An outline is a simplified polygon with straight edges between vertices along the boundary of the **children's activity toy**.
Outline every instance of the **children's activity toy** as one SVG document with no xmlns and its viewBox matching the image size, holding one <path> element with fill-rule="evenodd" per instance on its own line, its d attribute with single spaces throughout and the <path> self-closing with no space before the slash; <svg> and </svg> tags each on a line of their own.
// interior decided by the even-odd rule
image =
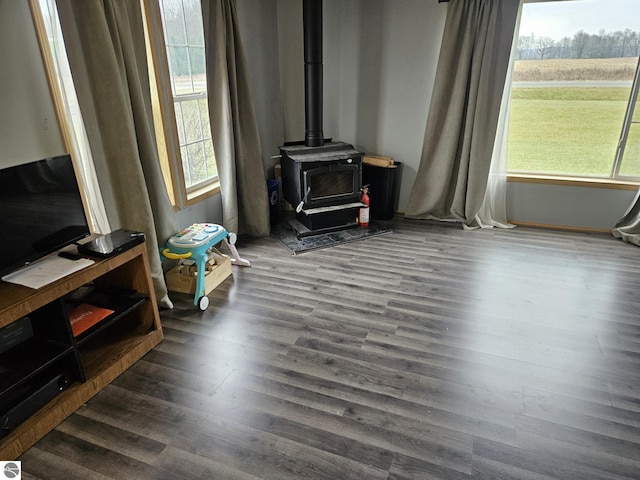
<svg viewBox="0 0 640 480">
<path fill-rule="evenodd" d="M 250 267 L 250 262 L 240 257 L 235 246 L 236 234 L 228 232 L 222 225 L 208 223 L 195 223 L 170 237 L 161 253 L 163 257 L 174 260 L 191 260 L 195 262 L 197 269 L 197 275 L 194 299 L 194 304 L 202 311 L 206 310 L 210 302 L 205 291 L 205 277 L 207 262 L 213 260 L 221 254 L 214 247 L 224 240 L 231 254 L 231 264 Z"/>
</svg>

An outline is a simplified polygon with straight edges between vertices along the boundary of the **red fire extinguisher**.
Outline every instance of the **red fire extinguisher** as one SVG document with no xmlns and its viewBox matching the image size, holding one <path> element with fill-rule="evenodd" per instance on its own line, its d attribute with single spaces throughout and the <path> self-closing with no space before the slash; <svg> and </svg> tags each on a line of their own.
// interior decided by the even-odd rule
<svg viewBox="0 0 640 480">
<path fill-rule="evenodd" d="M 361 227 L 369 227 L 370 205 L 370 199 L 368 195 L 368 185 L 361 188 L 361 195 L 360 200 L 363 205 L 359 210 L 358 221 Z"/>
</svg>

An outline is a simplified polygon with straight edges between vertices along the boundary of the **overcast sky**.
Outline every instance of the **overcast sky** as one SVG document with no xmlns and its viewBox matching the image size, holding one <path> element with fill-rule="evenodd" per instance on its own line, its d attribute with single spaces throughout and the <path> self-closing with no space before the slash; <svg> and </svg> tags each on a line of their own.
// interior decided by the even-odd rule
<svg viewBox="0 0 640 480">
<path fill-rule="evenodd" d="M 572 1 L 556 1 L 524 4 L 520 35 L 528 35 L 532 33 L 539 37 L 547 36 L 557 41 L 566 36 L 572 37 L 578 30 L 583 30 L 587 33 L 594 34 L 603 29 L 607 32 L 612 32 L 628 28 L 640 33 L 640 0 L 574 0 Z"/>
</svg>

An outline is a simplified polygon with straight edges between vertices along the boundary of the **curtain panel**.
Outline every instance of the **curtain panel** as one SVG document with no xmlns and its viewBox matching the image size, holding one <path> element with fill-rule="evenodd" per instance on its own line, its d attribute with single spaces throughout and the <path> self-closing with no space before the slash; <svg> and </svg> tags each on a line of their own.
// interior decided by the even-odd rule
<svg viewBox="0 0 640 480">
<path fill-rule="evenodd" d="M 125 0 L 57 0 L 58 11 L 72 74 L 76 86 L 80 107 L 83 115 L 108 218 L 112 228 L 127 228 L 145 233 L 155 291 L 159 304 L 168 307 L 172 306 L 168 296 L 158 249 L 177 229 L 175 214 L 167 193 L 160 167 L 154 132 L 142 15 L 140 2 Z"/>
<path fill-rule="evenodd" d="M 613 236 L 629 243 L 640 246 L 640 190 L 639 190 L 625 215 L 617 221 L 612 230 Z"/>
<path fill-rule="evenodd" d="M 248 69 L 238 27 L 235 0 L 202 0 L 201 4 L 204 29 L 206 66 L 209 102 L 210 123 L 222 197 L 223 223 L 227 230 L 258 237 L 269 235 L 270 229 L 267 183 L 253 101 L 250 89 Z"/>
<path fill-rule="evenodd" d="M 61 109 L 57 112 L 65 141 L 65 145 L 76 162 L 87 202 L 88 215 L 92 232 L 103 233 L 111 231 L 106 212 L 104 206 L 83 118 L 80 111 L 75 87 L 70 70 L 59 20 L 58 12 L 54 0 L 30 0 L 33 17 L 36 23 L 42 23 L 47 34 L 43 38 L 39 38 L 43 53 L 48 59 L 45 63 L 55 64 L 55 70 L 47 71 L 48 76 L 55 77 L 57 81 L 50 79 L 59 88 Z"/>
<path fill-rule="evenodd" d="M 458 221 L 469 227 L 479 227 L 477 215 L 485 199 L 500 110 L 513 40 L 520 0 L 449 0 L 442 44 L 420 162 L 405 214 L 406 218 L 448 220 Z"/>
<path fill-rule="evenodd" d="M 497 127 L 484 200 L 476 216 L 476 225 L 482 228 L 498 227 L 503 228 L 512 228 L 516 226 L 508 223 L 506 203 L 508 159 L 508 136 L 510 117 L 513 71 L 518 48 L 518 35 L 514 33 L 511 49 L 498 120 Z M 522 0 L 520 0 L 514 32 L 519 32 L 522 9 Z"/>
</svg>

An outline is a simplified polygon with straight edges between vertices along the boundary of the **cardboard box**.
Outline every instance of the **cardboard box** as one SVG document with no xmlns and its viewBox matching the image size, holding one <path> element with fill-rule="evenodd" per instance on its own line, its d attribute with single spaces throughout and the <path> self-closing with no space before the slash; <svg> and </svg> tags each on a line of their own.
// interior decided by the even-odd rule
<svg viewBox="0 0 640 480">
<path fill-rule="evenodd" d="M 197 279 L 197 270 L 195 266 L 179 265 L 169 271 L 166 275 L 167 290 L 182 293 L 195 294 L 196 283 Z M 231 262 L 229 257 L 222 255 L 223 261 L 218 261 L 213 265 L 207 264 L 207 268 L 204 276 L 205 290 L 205 294 L 209 294 L 213 290 L 228 277 L 232 274 Z"/>
</svg>

